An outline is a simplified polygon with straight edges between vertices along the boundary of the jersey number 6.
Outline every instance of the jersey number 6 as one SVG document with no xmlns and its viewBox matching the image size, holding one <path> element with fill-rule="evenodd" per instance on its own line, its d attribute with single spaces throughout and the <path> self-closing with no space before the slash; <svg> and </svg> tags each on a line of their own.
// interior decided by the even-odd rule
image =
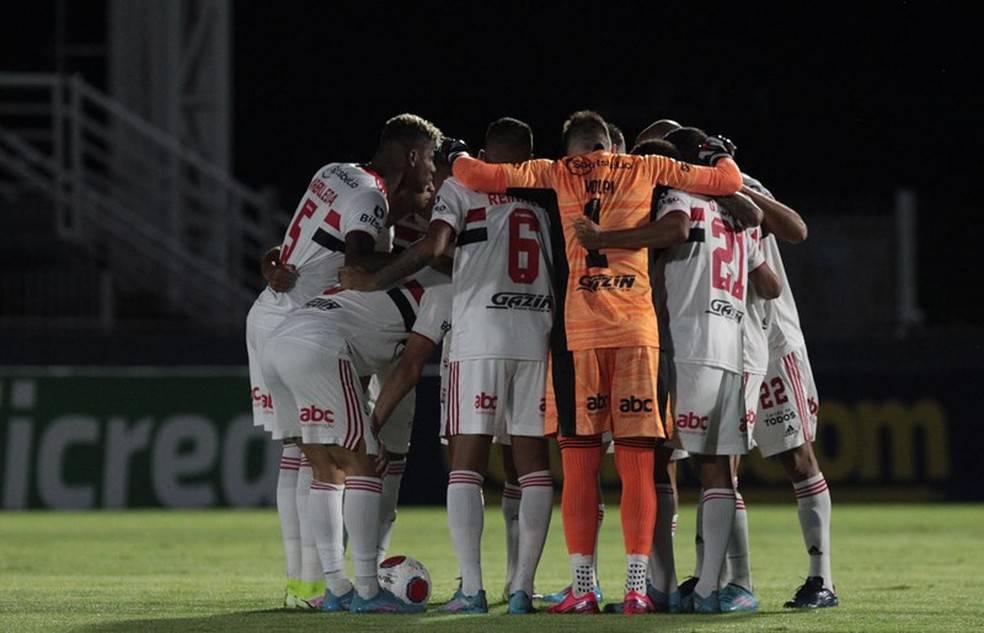
<svg viewBox="0 0 984 633">
<path fill-rule="evenodd" d="M 510 279 L 516 283 L 529 284 L 537 279 L 539 272 L 540 246 L 537 236 L 539 229 L 539 222 L 536 216 L 530 209 L 522 208 L 517 208 L 509 216 L 509 247 L 508 270 Z M 524 236 L 523 226 L 527 229 Z"/>
</svg>

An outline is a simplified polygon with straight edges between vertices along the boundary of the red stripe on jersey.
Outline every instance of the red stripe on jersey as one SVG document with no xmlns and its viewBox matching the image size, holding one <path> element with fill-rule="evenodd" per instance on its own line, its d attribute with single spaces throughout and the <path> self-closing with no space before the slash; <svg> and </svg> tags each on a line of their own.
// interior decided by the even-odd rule
<svg viewBox="0 0 984 633">
<path fill-rule="evenodd" d="M 486 209 L 483 207 L 475 209 L 469 210 L 466 215 L 465 222 L 466 224 L 474 222 L 485 221 L 486 219 Z"/>
<path fill-rule="evenodd" d="M 692 222 L 701 222 L 705 221 L 705 209 L 701 207 L 692 207 L 690 212 Z"/>
<path fill-rule="evenodd" d="M 323 293 L 323 295 L 331 295 L 336 294 L 341 292 L 345 289 L 338 285 L 327 288 Z"/>
<path fill-rule="evenodd" d="M 334 210 L 330 210 L 325 217 L 325 223 L 335 229 L 340 231 L 340 214 Z"/>
<path fill-rule="evenodd" d="M 424 289 L 418 281 L 414 280 L 409 280 L 403 285 L 411 294 L 415 302 L 419 305 L 423 294 L 424 294 Z"/>
</svg>

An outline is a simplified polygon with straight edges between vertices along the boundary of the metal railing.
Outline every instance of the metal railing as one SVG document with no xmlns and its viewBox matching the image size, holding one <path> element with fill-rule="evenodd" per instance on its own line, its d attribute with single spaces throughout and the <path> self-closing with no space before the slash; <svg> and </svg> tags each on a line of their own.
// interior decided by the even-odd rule
<svg viewBox="0 0 984 633">
<path fill-rule="evenodd" d="M 253 298 L 256 263 L 265 247 L 279 239 L 278 217 L 283 213 L 260 194 L 237 182 L 226 172 L 76 76 L 68 78 L 50 74 L 0 73 L 0 166 L 12 177 L 47 196 L 54 205 L 55 229 L 60 237 L 99 251 L 110 272 L 121 284 L 157 294 L 173 313 L 218 325 L 239 328 Z"/>
</svg>

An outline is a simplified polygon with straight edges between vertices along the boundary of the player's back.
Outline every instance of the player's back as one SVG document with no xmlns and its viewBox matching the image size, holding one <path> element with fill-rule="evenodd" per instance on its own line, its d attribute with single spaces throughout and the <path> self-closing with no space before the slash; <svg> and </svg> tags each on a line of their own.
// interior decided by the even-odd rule
<svg viewBox="0 0 984 633">
<path fill-rule="evenodd" d="M 383 371 L 399 353 L 425 301 L 450 301 L 450 278 L 431 269 L 426 269 L 388 289 L 371 292 L 344 290 L 338 286 L 330 287 L 298 309 L 290 313 L 274 334 L 274 338 L 287 338 L 343 355 L 352 360 L 359 376 Z"/>
<path fill-rule="evenodd" d="M 377 175 L 355 164 L 333 163 L 321 168 L 312 178 L 288 226 L 281 249 L 281 262 L 297 267 L 299 275 L 295 287 L 288 292 L 278 293 L 268 288 L 262 292 L 257 302 L 272 309 L 289 310 L 303 305 L 337 280 L 338 269 L 345 263 L 345 236 L 352 231 L 362 231 L 375 239 L 383 229 L 387 211 L 384 185 Z"/>
<path fill-rule="evenodd" d="M 687 213 L 690 219 L 690 236 L 688 241 L 663 251 L 661 257 L 666 300 L 675 361 L 695 363 L 723 368 L 736 373 L 742 373 L 742 324 L 746 310 L 745 304 L 748 282 L 748 271 L 761 264 L 762 258 L 754 243 L 747 244 L 745 232 L 731 215 L 711 198 L 669 189 L 658 201 L 657 220 L 673 212 Z"/>
<path fill-rule="evenodd" d="M 451 178 L 443 184 L 432 214 L 432 221 L 445 221 L 454 228 L 457 236 L 453 276 L 454 291 L 452 321 L 456 325 L 449 356 L 453 360 L 495 358 L 524 360 L 545 360 L 552 317 L 553 298 L 551 288 L 551 248 L 549 236 L 549 219 L 544 209 L 529 201 L 504 194 L 473 192 Z"/>
<path fill-rule="evenodd" d="M 590 215 L 604 230 L 634 228 L 649 222 L 653 191 L 653 177 L 639 157 L 599 151 L 589 154 L 564 158 L 554 164 L 552 177 L 565 241 L 564 252 L 568 274 L 564 304 L 567 348 L 572 350 L 604 347 L 659 346 L 657 322 L 651 299 L 650 250 L 609 249 L 603 252 L 588 252 L 579 243 L 573 229 L 573 220 L 582 215 Z"/>
</svg>

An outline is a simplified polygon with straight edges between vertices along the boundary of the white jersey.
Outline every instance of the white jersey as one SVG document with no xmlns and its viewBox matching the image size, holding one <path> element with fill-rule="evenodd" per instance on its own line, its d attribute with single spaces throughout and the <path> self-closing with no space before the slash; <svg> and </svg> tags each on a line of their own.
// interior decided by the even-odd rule
<svg viewBox="0 0 984 633">
<path fill-rule="evenodd" d="M 764 258 L 780 281 L 781 293 L 779 297 L 766 303 L 766 318 L 770 327 L 768 334 L 769 348 L 773 357 L 781 357 L 805 347 L 805 342 L 794 297 L 790 288 L 776 239 L 772 234 L 764 236 L 761 243 Z M 774 199 L 773 195 L 761 182 L 747 174 L 743 174 L 743 183 L 763 195 Z"/>
<path fill-rule="evenodd" d="M 289 224 L 281 249 L 281 262 L 295 266 L 299 274 L 295 287 L 288 292 L 278 293 L 268 287 L 262 291 L 256 303 L 272 310 L 285 312 L 301 306 L 337 281 L 337 272 L 344 262 L 344 247 L 346 235 L 354 231 L 361 231 L 376 239 L 383 230 L 388 208 L 384 185 L 377 175 L 355 164 L 333 163 L 322 167 L 313 177 Z"/>
<path fill-rule="evenodd" d="M 716 367 L 736 373 L 742 373 L 742 322 L 744 318 L 749 270 L 754 270 L 764 262 L 757 244 L 746 243 L 745 234 L 731 214 L 710 198 L 669 189 L 659 198 L 656 220 L 674 212 L 688 213 L 690 220 L 690 237 L 687 242 L 668 249 L 662 254 L 665 294 L 675 363 L 692 363 Z"/>
<path fill-rule="evenodd" d="M 767 309 L 769 301 L 758 296 L 750 284 L 746 300 L 746 316 L 743 320 L 743 362 L 744 372 L 761 376 L 767 374 L 769 361 L 769 343 L 768 339 L 769 325 Z M 762 231 L 760 227 L 755 227 L 745 230 L 746 242 L 749 244 L 756 243 L 761 250 L 761 235 Z"/>
<path fill-rule="evenodd" d="M 537 205 L 508 195 L 480 193 L 469 190 L 453 178 L 448 178 L 438 192 L 431 220 L 448 223 L 457 234 L 457 247 L 454 259 L 452 316 L 454 335 L 451 340 L 450 361 L 479 359 L 546 360 L 553 305 L 551 285 L 551 254 L 549 236 L 549 220 L 545 211 Z"/>
<path fill-rule="evenodd" d="M 391 362 L 402 353 L 407 336 L 416 327 L 428 333 L 441 328 L 450 300 L 450 281 L 446 276 L 431 270 L 426 270 L 387 290 L 371 292 L 361 292 L 332 287 L 289 315 L 272 335 L 281 340 L 291 339 L 311 347 L 320 348 L 352 361 L 357 374 L 361 376 L 385 372 Z M 418 315 L 424 315 L 424 321 L 417 326 Z"/>
<path fill-rule="evenodd" d="M 768 234 L 762 241 L 762 249 L 765 259 L 780 280 L 781 294 L 774 300 L 767 302 L 766 311 L 770 327 L 768 335 L 770 354 L 775 357 L 780 357 L 805 347 L 805 342 L 795 301 L 787 278 L 778 244 L 774 235 Z"/>
</svg>

